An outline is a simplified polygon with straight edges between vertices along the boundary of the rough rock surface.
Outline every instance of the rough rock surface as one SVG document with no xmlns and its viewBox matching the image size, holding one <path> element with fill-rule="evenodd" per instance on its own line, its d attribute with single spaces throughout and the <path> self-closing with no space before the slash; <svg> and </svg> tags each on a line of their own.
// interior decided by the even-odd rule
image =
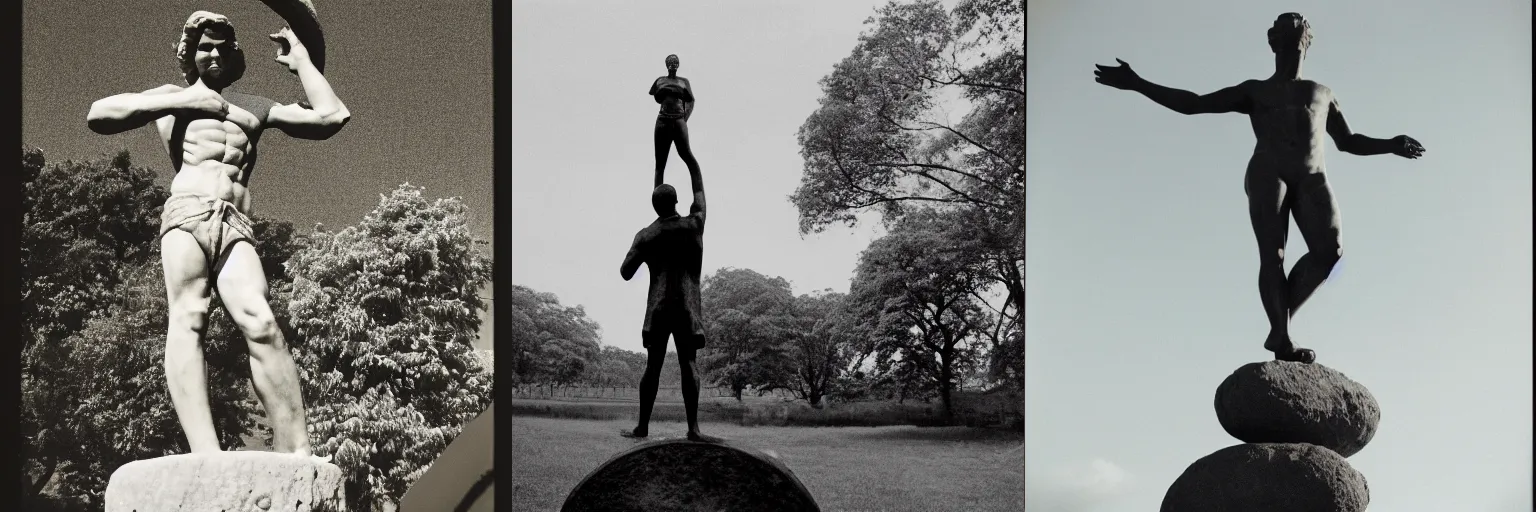
<svg viewBox="0 0 1536 512">
<path fill-rule="evenodd" d="M 123 465 L 112 474 L 105 495 L 105 512 L 219 511 L 240 512 L 336 512 L 345 510 L 344 476 L 340 467 L 314 458 L 269 452 L 231 451 L 225 452 L 175 455 L 137 461 Z"/>
<path fill-rule="evenodd" d="M 602 464 L 571 491 L 562 510 L 567 511 L 597 510 L 612 511 L 706 510 L 755 511 L 819 511 L 811 495 L 788 468 L 775 457 L 734 447 L 728 443 L 714 444 L 675 439 L 641 443 Z"/>
<path fill-rule="evenodd" d="M 1321 365 L 1278 361 L 1245 364 L 1223 381 L 1216 391 L 1215 408 L 1219 422 L 1228 433 L 1242 441 L 1252 443 L 1308 443 L 1328 448 L 1346 458 L 1362 450 L 1372 438 L 1380 421 L 1380 411 L 1376 401 L 1367 389 L 1337 371 Z"/>
<path fill-rule="evenodd" d="M 1365 478 L 1351 467 L 1344 458 L 1331 450 L 1308 444 L 1266 444 L 1242 444 L 1222 449 L 1193 463 L 1170 487 L 1161 505 L 1160 512 L 1364 512 L 1369 502 L 1369 491 Z"/>
</svg>

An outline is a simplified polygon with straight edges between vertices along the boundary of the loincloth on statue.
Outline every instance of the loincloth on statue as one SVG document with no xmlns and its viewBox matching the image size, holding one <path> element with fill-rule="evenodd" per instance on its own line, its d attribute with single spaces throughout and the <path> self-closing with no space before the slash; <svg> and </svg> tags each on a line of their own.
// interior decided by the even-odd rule
<svg viewBox="0 0 1536 512">
<path fill-rule="evenodd" d="M 198 243 L 208 262 L 210 275 L 217 275 L 235 243 L 243 240 L 254 245 L 254 236 L 250 219 L 230 202 L 215 197 L 196 194 L 175 194 L 167 200 L 162 211 L 160 237 L 176 228 L 190 233 Z"/>
</svg>

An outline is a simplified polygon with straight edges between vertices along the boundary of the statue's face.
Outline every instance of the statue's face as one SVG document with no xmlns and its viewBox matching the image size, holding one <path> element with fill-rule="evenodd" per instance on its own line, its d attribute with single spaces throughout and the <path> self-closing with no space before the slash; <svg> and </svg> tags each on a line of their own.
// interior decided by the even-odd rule
<svg viewBox="0 0 1536 512">
<path fill-rule="evenodd" d="M 679 67 L 680 63 L 679 59 L 675 56 L 669 56 L 665 61 L 666 66 L 669 72 L 675 72 Z"/>
<path fill-rule="evenodd" d="M 205 30 L 198 44 L 194 60 L 200 77 L 205 81 L 223 81 L 227 75 L 229 64 L 225 57 L 234 51 L 234 39 L 211 30 Z"/>
</svg>

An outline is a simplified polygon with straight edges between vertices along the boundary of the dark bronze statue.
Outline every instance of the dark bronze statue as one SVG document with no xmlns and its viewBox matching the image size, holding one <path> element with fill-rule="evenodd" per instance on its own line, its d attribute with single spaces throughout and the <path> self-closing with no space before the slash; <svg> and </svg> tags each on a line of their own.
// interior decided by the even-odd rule
<svg viewBox="0 0 1536 512">
<path fill-rule="evenodd" d="M 620 432 L 624 437 L 643 438 L 648 436 L 648 425 L 658 388 L 669 335 L 676 345 L 688 428 L 687 439 L 714 443 L 718 438 L 703 435 L 699 429 L 697 416 L 700 381 L 695 364 L 697 351 L 705 345 L 700 285 L 702 261 L 702 240 L 706 215 L 705 200 L 702 178 L 697 166 L 690 166 L 693 201 L 688 217 L 676 213 L 677 193 L 673 186 L 661 184 L 652 191 L 651 202 L 659 218 L 638 232 L 621 266 L 621 277 L 629 281 L 644 263 L 648 267 L 649 283 L 646 314 L 642 331 L 642 342 L 648 353 L 648 361 L 640 386 L 641 409 L 638 426 L 631 431 Z"/>
<path fill-rule="evenodd" d="M 676 74 L 680 63 L 678 57 L 674 54 L 666 57 L 665 63 L 669 74 L 656 79 L 648 92 L 661 107 L 654 130 L 655 160 L 655 178 L 653 186 L 663 185 L 664 170 L 671 146 L 675 143 L 679 155 L 688 167 L 691 174 L 697 175 L 699 167 L 691 151 L 687 122 L 694 108 L 695 99 L 689 80 Z"/>
<path fill-rule="evenodd" d="M 1275 56 L 1275 73 L 1267 79 L 1248 81 L 1204 95 L 1157 85 L 1138 76 L 1126 62 L 1116 59 L 1120 66 L 1097 65 L 1096 82 L 1112 87 L 1138 92 L 1161 105 L 1181 114 L 1236 113 L 1248 114 L 1257 142 L 1246 172 L 1245 187 L 1249 202 L 1249 216 L 1258 242 L 1261 266 L 1258 284 L 1271 329 L 1264 346 L 1280 360 L 1312 363 L 1317 358 L 1313 350 L 1296 347 L 1288 332 L 1289 319 L 1326 279 L 1342 255 L 1340 216 L 1324 170 L 1324 133 L 1331 137 L 1340 151 L 1358 155 L 1392 154 L 1411 159 L 1421 157 L 1425 150 L 1419 142 L 1405 135 L 1380 140 L 1351 131 L 1330 88 L 1301 77 L 1301 67 L 1312 38 L 1310 26 L 1300 14 L 1288 13 L 1280 15 L 1268 32 L 1268 42 Z M 1309 250 L 1286 277 L 1283 261 L 1290 216 L 1294 216 Z"/>
</svg>

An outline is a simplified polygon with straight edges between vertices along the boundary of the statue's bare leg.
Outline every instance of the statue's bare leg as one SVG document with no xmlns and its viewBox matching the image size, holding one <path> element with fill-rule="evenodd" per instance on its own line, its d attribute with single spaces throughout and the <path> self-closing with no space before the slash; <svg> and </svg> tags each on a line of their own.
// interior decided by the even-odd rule
<svg viewBox="0 0 1536 512">
<path fill-rule="evenodd" d="M 691 174 L 697 173 L 699 169 L 698 164 L 692 153 L 686 121 L 680 118 L 659 118 L 655 130 L 655 149 L 656 169 L 654 186 L 660 186 L 663 182 L 663 173 L 671 148 L 675 146 L 680 157 L 688 167 Z"/>
<path fill-rule="evenodd" d="M 267 280 L 260 260 L 252 244 L 242 241 L 233 245 L 217 278 L 219 295 L 231 318 L 246 338 L 254 388 L 267 413 L 274 434 L 273 447 L 275 451 L 310 456 L 311 449 L 306 428 L 306 414 L 296 365 L 268 303 Z"/>
<path fill-rule="evenodd" d="M 1342 255 L 1341 242 L 1341 225 L 1337 205 L 1324 173 L 1309 174 L 1301 180 L 1295 192 L 1292 209 L 1298 227 L 1310 251 L 1298 260 L 1287 279 L 1288 288 L 1287 302 L 1291 317 L 1328 277 Z"/>
<path fill-rule="evenodd" d="M 690 175 L 699 175 L 699 166 L 691 150 L 691 142 L 686 120 L 676 119 L 674 126 L 674 134 L 673 138 L 678 154 L 690 171 Z"/>
<path fill-rule="evenodd" d="M 696 366 L 696 348 L 688 343 L 678 343 L 677 355 L 681 374 L 681 385 L 688 428 L 687 438 L 694 441 L 709 442 L 719 442 L 719 438 L 703 435 L 699 427 L 698 416 L 700 381 Z M 676 337 L 681 341 L 687 337 Z"/>
<path fill-rule="evenodd" d="M 639 438 L 648 437 L 648 426 L 658 390 L 660 374 L 664 364 L 668 335 L 668 331 L 663 329 L 644 334 L 645 338 L 644 343 L 647 349 L 647 366 L 642 376 L 639 389 L 640 411 L 638 424 L 635 429 L 628 431 L 621 431 L 621 435 L 625 437 Z"/>
<path fill-rule="evenodd" d="M 673 139 L 672 131 L 666 118 L 658 118 L 654 131 L 655 171 L 655 177 L 653 187 L 658 187 L 663 183 L 664 171 L 669 155 Z"/>
<path fill-rule="evenodd" d="M 1288 302 L 1289 290 L 1284 265 L 1284 253 L 1289 231 L 1292 197 L 1290 186 L 1276 174 L 1251 164 L 1244 184 L 1248 195 L 1250 218 L 1260 253 L 1259 289 L 1262 303 L 1272 328 L 1263 347 L 1275 353 L 1276 359 L 1309 362 L 1316 356 L 1310 350 L 1297 348 L 1289 337 L 1288 325 L 1290 310 Z"/>
<path fill-rule="evenodd" d="M 203 341 L 208 319 L 209 295 L 208 263 L 196 239 L 190 233 L 174 228 L 161 237 L 162 261 L 168 300 L 168 326 L 164 364 L 169 392 L 179 421 L 187 438 L 189 450 L 195 453 L 221 451 L 214 426 L 209 403 Z"/>
</svg>

